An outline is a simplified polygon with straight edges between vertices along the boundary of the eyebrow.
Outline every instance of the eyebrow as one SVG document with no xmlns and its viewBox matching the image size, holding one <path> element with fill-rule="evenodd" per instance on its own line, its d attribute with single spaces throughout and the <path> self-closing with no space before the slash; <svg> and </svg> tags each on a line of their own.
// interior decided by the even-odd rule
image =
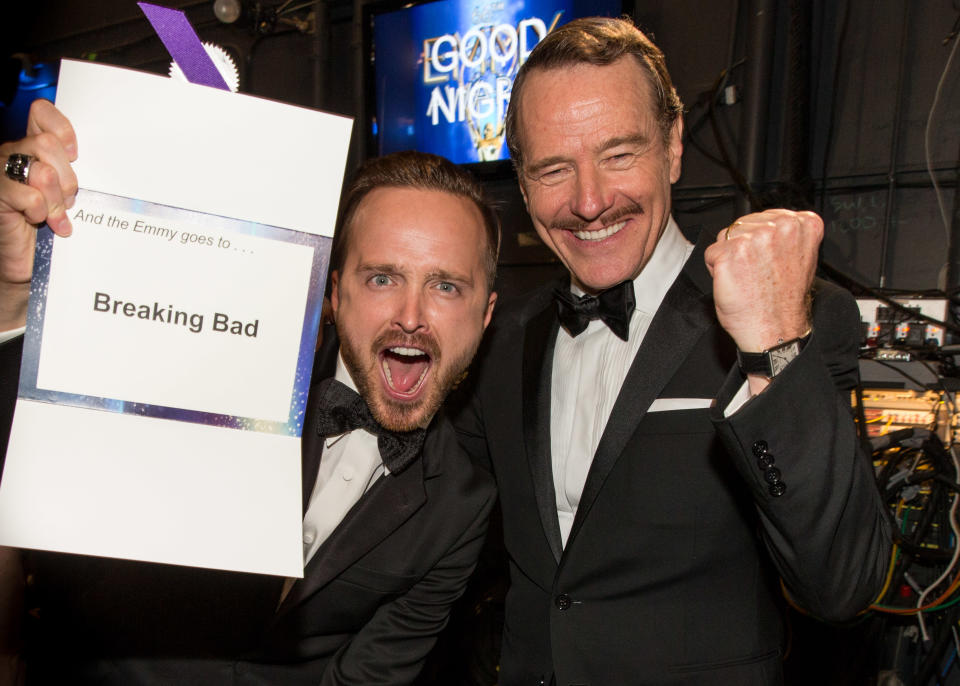
<svg viewBox="0 0 960 686">
<path fill-rule="evenodd" d="M 400 270 L 398 266 L 394 264 L 384 263 L 359 263 L 354 271 L 361 272 L 371 271 L 387 273 L 398 273 Z"/>
<path fill-rule="evenodd" d="M 650 144 L 650 138 L 646 135 L 642 133 L 637 133 L 613 138 L 606 141 L 597 149 L 597 152 L 602 152 L 624 145 L 635 145 L 640 147 L 644 147 Z"/>
<path fill-rule="evenodd" d="M 651 140 L 648 136 L 642 133 L 636 133 L 608 139 L 595 149 L 595 153 L 602 153 L 614 148 L 624 145 L 634 145 L 640 147 L 645 147 L 649 145 Z M 553 165 L 563 163 L 569 161 L 568 157 L 560 155 L 554 155 L 537 161 L 529 165 L 525 171 L 526 175 L 535 175 L 544 169 Z"/>
<path fill-rule="evenodd" d="M 475 280 L 469 275 L 465 275 L 440 268 L 436 268 L 426 273 L 427 280 L 436 280 L 451 281 L 472 286 Z M 388 274 L 402 274 L 406 271 L 402 266 L 392 263 L 380 263 L 378 264 L 368 263 L 358 265 L 357 272 L 372 272 Z"/>
<path fill-rule="evenodd" d="M 468 275 L 459 274 L 442 269 L 438 269 L 427 274 L 428 278 L 443 281 L 450 281 L 459 283 L 470 286 L 474 285 L 474 281 L 472 277 Z"/>
</svg>

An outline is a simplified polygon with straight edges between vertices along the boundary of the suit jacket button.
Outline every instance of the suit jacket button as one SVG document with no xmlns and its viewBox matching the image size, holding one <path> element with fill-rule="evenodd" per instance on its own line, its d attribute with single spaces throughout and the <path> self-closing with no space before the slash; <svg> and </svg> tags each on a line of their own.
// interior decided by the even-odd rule
<svg viewBox="0 0 960 686">
<path fill-rule="evenodd" d="M 778 481 L 778 482 L 770 484 L 769 489 L 770 494 L 774 497 L 779 497 L 783 495 L 787 489 L 786 485 L 782 481 Z"/>
<path fill-rule="evenodd" d="M 764 473 L 764 478 L 768 483 L 772 485 L 780 482 L 781 473 L 780 470 L 775 467 L 769 467 Z"/>
<path fill-rule="evenodd" d="M 561 594 L 555 597 L 555 605 L 559 610 L 564 611 L 568 609 L 572 604 L 572 600 L 570 596 L 566 594 Z"/>
<path fill-rule="evenodd" d="M 757 458 L 760 469 L 766 469 L 770 467 L 775 463 L 775 459 L 773 455 L 769 453 L 763 453 Z"/>
<path fill-rule="evenodd" d="M 756 458 L 768 451 L 768 445 L 766 441 L 761 439 L 754 442 L 751 447 L 753 453 Z"/>
</svg>

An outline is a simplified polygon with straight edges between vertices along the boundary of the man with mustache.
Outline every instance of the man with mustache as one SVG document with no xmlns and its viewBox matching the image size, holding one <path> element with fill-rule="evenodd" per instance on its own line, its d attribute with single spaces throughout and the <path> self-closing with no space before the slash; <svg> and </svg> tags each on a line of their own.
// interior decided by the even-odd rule
<svg viewBox="0 0 960 686">
<path fill-rule="evenodd" d="M 510 571 L 499 677 L 501 686 L 647 684 L 781 684 L 782 631 L 780 577 L 787 592 L 811 613 L 829 619 L 848 619 L 868 606 L 881 586 L 891 545 L 887 520 L 850 415 L 849 390 L 857 380 L 858 316 L 850 295 L 813 277 L 824 223 L 814 213 L 773 210 L 749 215 L 691 245 L 671 217 L 671 186 L 681 174 L 683 112 L 660 50 L 627 20 L 594 18 L 574 21 L 551 32 L 535 48 L 516 76 L 506 122 L 507 138 L 524 199 L 538 235 L 568 269 L 568 281 L 547 285 L 514 307 L 500 307 L 496 333 L 484 344 L 472 410 L 457 421 L 462 442 L 477 459 L 491 463 L 498 485 Z"/>
<path fill-rule="evenodd" d="M 21 608 L 0 627 L 0 638 L 13 643 L 20 618 L 24 618 L 26 683 L 196 684 L 409 684 L 414 680 L 475 565 L 494 498 L 492 479 L 474 468 L 458 446 L 454 430 L 439 412 L 442 400 L 470 362 L 492 313 L 497 294 L 492 293 L 500 226 L 476 181 L 443 158 L 417 153 L 401 153 L 368 162 L 349 187 L 342 206 L 331 259 L 333 330 L 327 331 L 317 356 L 303 433 L 304 577 L 298 580 L 36 551 L 0 550 L 0 575 L 5 612 Z M 72 127 L 49 102 L 33 106 L 28 138 L 0 147 L 0 161 L 31 155 L 29 177 L 9 168 L 0 185 L 0 331 L 23 327 L 36 224 L 46 221 L 61 236 L 72 231 L 65 210 L 78 185 L 68 163 L 78 154 Z M 3 445 L 16 392 L 21 336 L 0 345 Z"/>
</svg>

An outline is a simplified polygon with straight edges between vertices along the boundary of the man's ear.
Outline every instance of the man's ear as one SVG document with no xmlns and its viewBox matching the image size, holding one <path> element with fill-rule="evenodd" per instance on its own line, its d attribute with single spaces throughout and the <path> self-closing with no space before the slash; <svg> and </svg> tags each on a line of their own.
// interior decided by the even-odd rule
<svg viewBox="0 0 960 686">
<path fill-rule="evenodd" d="M 681 161 L 683 149 L 682 139 L 683 131 L 683 120 L 681 114 L 676 120 L 671 128 L 671 130 L 667 153 L 670 165 L 670 183 L 674 185 L 680 177 L 681 173 Z"/>
<path fill-rule="evenodd" d="M 497 293 L 492 291 L 489 296 L 484 317 L 483 325 L 484 331 L 489 324 L 491 320 L 497 298 Z"/>
<path fill-rule="evenodd" d="M 330 275 L 331 283 L 330 302 L 334 317 L 336 318 L 339 306 L 339 270 L 333 270 Z"/>
</svg>

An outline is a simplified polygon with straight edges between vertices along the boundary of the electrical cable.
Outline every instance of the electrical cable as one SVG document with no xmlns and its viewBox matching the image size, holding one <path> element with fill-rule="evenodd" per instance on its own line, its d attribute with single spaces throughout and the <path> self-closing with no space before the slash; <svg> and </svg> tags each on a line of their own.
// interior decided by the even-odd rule
<svg viewBox="0 0 960 686">
<path fill-rule="evenodd" d="M 688 143 L 698 151 L 709 161 L 720 167 L 725 167 L 725 162 L 710 151 L 697 139 L 696 134 L 702 124 L 706 121 L 707 115 L 706 110 L 703 115 L 697 120 L 689 121 L 684 128 L 684 134 Z M 688 113 L 688 117 L 693 112 L 693 108 L 699 106 L 696 102 Z"/>
<path fill-rule="evenodd" d="M 717 138 L 718 147 L 721 147 L 721 158 L 706 149 L 695 136 L 697 132 L 704 122 L 711 119 L 711 113 L 722 89 L 733 71 L 746 63 L 745 57 L 739 60 L 730 62 L 728 66 L 720 72 L 714 82 L 708 90 L 700 93 L 688 113 L 684 134 L 689 142 L 711 162 L 729 171 L 731 170 L 729 157 L 723 154 L 725 150 L 722 146 L 722 142 Z M 703 114 L 697 119 L 691 121 L 689 115 L 698 107 L 706 107 Z M 719 134 L 715 128 L 713 130 L 715 137 Z"/>
<path fill-rule="evenodd" d="M 888 457 L 877 475 L 877 483 L 887 502 L 894 498 L 896 511 L 892 516 L 899 522 L 887 574 L 881 591 L 869 609 L 893 615 L 908 616 L 915 615 L 925 639 L 929 637 L 923 613 L 939 612 L 960 602 L 960 596 L 952 597 L 960 584 L 960 574 L 954 575 L 960 554 L 957 544 L 960 534 L 956 515 L 959 503 L 957 477 L 960 467 L 955 449 L 945 449 L 936 434 L 920 429 L 903 429 L 870 440 L 874 454 L 884 454 Z M 921 592 L 916 606 L 907 608 L 890 605 L 887 600 L 892 588 L 899 588 L 898 577 L 910 582 L 909 568 L 914 562 L 939 565 L 946 560 L 945 548 L 953 547 L 949 562 L 937 579 Z M 931 531 L 936 531 L 934 521 L 943 504 L 951 501 L 950 524 L 952 540 L 942 540 L 937 550 L 931 550 L 924 545 Z M 930 482 L 929 494 L 923 506 L 911 505 L 908 509 L 905 497 L 899 496 L 902 490 L 911 501 L 917 496 L 904 490 L 925 482 Z M 925 602 L 950 575 L 954 577 L 948 588 L 933 601 Z M 908 530 L 908 514 L 919 512 L 921 516 L 912 523 L 912 530 Z"/>
<path fill-rule="evenodd" d="M 944 667 L 941 671 L 939 676 L 938 683 L 947 675 L 954 664 L 955 664 L 957 656 L 960 651 L 960 639 L 958 636 L 955 625 L 950 627 L 954 643 L 953 650 L 949 659 Z"/>
<path fill-rule="evenodd" d="M 924 133 L 924 150 L 926 167 L 932 182 L 945 231 L 948 245 L 950 240 L 950 225 L 945 206 L 933 168 L 930 149 L 930 136 L 935 109 L 939 102 L 945 80 L 958 47 L 960 40 L 955 40 L 936 88 L 934 98 L 928 115 Z"/>
<path fill-rule="evenodd" d="M 891 558 L 884 584 L 876 599 L 869 609 L 881 609 L 877 605 L 887 593 L 890 587 L 893 576 L 893 572 L 899 555 L 899 547 L 894 543 L 891 548 Z"/>
<path fill-rule="evenodd" d="M 314 0 L 302 3 L 293 7 L 286 7 L 290 4 L 290 0 L 287 0 L 282 7 L 277 10 L 277 15 L 280 16 L 298 11 L 311 6 L 315 4 Z"/>
<path fill-rule="evenodd" d="M 917 608 L 922 607 L 926 598 L 952 573 L 960 559 L 960 545 L 955 544 L 953 555 L 949 564 L 943 572 L 919 597 L 917 603 Z M 960 500 L 960 495 L 954 493 L 953 502 L 949 512 L 948 520 L 956 539 L 960 537 L 960 530 L 956 518 L 956 513 Z M 924 641 L 930 640 L 922 612 L 917 614 L 920 631 Z M 958 464 L 955 452 L 951 451 L 954 464 L 954 474 L 960 473 L 960 464 Z"/>
<path fill-rule="evenodd" d="M 944 652 L 951 641 L 951 631 L 944 629 L 937 636 L 926 657 L 917 672 L 916 677 L 911 683 L 917 686 L 926 686 L 934 675 L 938 673 L 938 667 Z M 950 627 L 955 624 L 960 616 L 960 608 L 952 606 L 943 622 L 943 627 Z"/>
<path fill-rule="evenodd" d="M 727 70 L 723 70 L 712 88 L 712 95 L 708 104 L 708 116 L 717 146 L 725 167 L 736 185 L 747 198 L 753 211 L 758 211 L 762 206 L 761 201 L 747 179 L 740 170 L 732 161 L 721 134 L 715 106 L 717 94 L 721 85 L 726 77 Z"/>
<path fill-rule="evenodd" d="M 727 205 L 732 201 L 732 196 L 709 199 L 689 198 L 691 199 L 674 198 L 673 203 L 673 210 L 679 214 L 695 214 L 712 210 Z M 697 203 L 695 207 L 680 207 L 679 205 L 684 202 Z"/>
</svg>

